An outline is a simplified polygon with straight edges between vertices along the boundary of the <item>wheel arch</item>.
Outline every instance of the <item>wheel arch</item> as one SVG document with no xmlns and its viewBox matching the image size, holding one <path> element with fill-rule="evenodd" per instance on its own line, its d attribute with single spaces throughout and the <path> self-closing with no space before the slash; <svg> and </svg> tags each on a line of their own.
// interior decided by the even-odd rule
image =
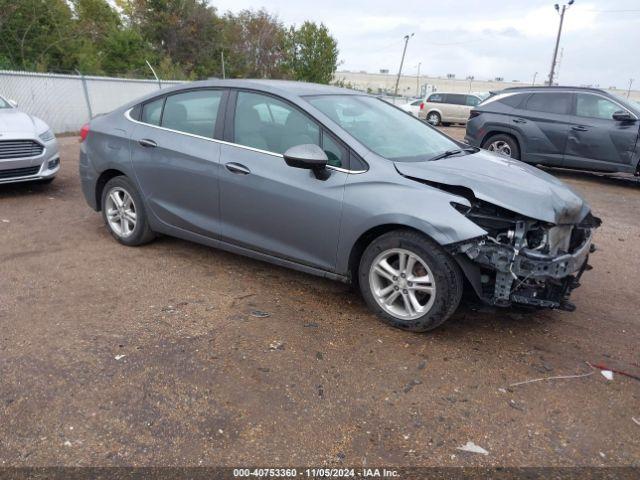
<svg viewBox="0 0 640 480">
<path fill-rule="evenodd" d="M 516 132 L 510 129 L 506 128 L 496 127 L 492 127 L 483 137 L 480 143 L 480 147 L 484 148 L 485 142 L 493 136 L 496 135 L 505 135 L 510 137 L 514 139 L 517 144 L 521 157 L 523 154 L 523 142 L 521 136 Z"/>
<path fill-rule="evenodd" d="M 97 211 L 101 211 L 102 207 L 102 195 L 104 187 L 109 180 L 118 176 L 126 176 L 126 174 L 120 170 L 111 168 L 106 170 L 101 173 L 96 182 L 95 191 L 95 198 L 97 209 Z"/>
<path fill-rule="evenodd" d="M 377 238 L 389 232 L 397 230 L 409 230 L 423 235 L 432 241 L 439 244 L 432 236 L 417 228 L 405 224 L 397 223 L 385 223 L 370 228 L 360 235 L 352 246 L 348 258 L 347 272 L 353 284 L 357 284 L 358 278 L 358 269 L 362 255 L 368 246 Z"/>
</svg>

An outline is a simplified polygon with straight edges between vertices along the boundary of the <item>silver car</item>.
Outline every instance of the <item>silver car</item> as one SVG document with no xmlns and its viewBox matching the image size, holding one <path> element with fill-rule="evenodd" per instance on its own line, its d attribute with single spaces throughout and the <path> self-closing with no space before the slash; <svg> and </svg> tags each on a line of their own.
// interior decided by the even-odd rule
<svg viewBox="0 0 640 480">
<path fill-rule="evenodd" d="M 574 309 L 568 298 L 587 265 L 594 230 L 600 223 L 583 199 L 554 177 L 526 164 L 458 143 L 430 126 L 382 100 L 350 90 L 314 84 L 278 81 L 231 80 L 198 82 L 156 92 L 95 119 L 83 129 L 79 168 L 84 196 L 91 207 L 100 212 L 112 236 L 123 245 L 141 245 L 153 239 L 156 233 L 174 236 L 325 277 L 357 284 L 368 306 L 390 325 L 413 331 L 429 330 L 441 324 L 457 309 L 465 285 L 491 305 L 523 304 L 536 307 Z"/>
<path fill-rule="evenodd" d="M 46 123 L 40 119 L 19 110 L 15 102 L 0 97 L 0 184 L 17 182 L 32 181 L 49 182 L 53 180 L 60 167 L 60 160 L 57 142 L 54 135 Z"/>
</svg>

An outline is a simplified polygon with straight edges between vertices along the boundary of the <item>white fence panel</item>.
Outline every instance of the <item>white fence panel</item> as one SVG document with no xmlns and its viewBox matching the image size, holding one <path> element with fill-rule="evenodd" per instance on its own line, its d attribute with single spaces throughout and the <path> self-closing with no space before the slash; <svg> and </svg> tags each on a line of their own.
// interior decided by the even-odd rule
<svg viewBox="0 0 640 480">
<path fill-rule="evenodd" d="M 90 118 L 90 111 L 93 116 L 110 111 L 140 96 L 159 90 L 160 85 L 154 80 L 127 79 L 104 77 L 69 75 L 0 70 L 0 95 L 18 102 L 20 109 L 47 122 L 54 133 L 77 132 Z M 172 81 L 162 81 L 162 88 L 182 83 Z M 83 79 L 86 84 L 86 95 L 83 84 Z"/>
</svg>

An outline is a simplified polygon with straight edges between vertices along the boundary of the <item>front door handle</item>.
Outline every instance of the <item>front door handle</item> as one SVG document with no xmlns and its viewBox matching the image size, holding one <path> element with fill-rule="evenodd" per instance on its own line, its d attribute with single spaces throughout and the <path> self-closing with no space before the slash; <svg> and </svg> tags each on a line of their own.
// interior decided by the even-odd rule
<svg viewBox="0 0 640 480">
<path fill-rule="evenodd" d="M 230 171 L 231 173 L 245 175 L 249 174 L 252 172 L 247 167 L 241 164 L 233 162 L 230 162 L 225 164 L 226 169 Z"/>
<path fill-rule="evenodd" d="M 513 122 L 516 123 L 526 123 L 528 122 L 524 119 L 520 118 L 513 119 Z"/>
<path fill-rule="evenodd" d="M 138 142 L 140 145 L 146 148 L 153 148 L 157 147 L 157 143 L 155 141 L 148 139 L 142 139 L 138 140 Z"/>
<path fill-rule="evenodd" d="M 584 126 L 580 125 L 576 126 L 574 126 L 570 128 L 574 131 L 583 132 L 588 131 L 588 128 Z"/>
</svg>

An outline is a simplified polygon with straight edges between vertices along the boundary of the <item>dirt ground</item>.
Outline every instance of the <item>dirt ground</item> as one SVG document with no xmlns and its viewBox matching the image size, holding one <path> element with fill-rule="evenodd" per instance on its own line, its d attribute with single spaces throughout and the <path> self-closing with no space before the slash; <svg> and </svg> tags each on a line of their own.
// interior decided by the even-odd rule
<svg viewBox="0 0 640 480">
<path fill-rule="evenodd" d="M 509 388 L 512 383 L 543 377 L 591 372 L 586 360 L 640 375 L 639 334 L 640 184 L 634 180 L 581 173 L 553 172 L 584 195 L 604 222 L 595 239 L 600 250 L 591 257 L 594 270 L 585 274 L 582 287 L 573 294 L 577 312 L 498 310 L 466 302 L 445 326 L 429 334 L 411 334 L 387 327 L 370 315 L 359 295 L 344 285 L 175 239 L 163 237 L 143 248 L 126 248 L 116 243 L 82 197 L 77 173 L 78 139 L 61 138 L 62 171 L 52 185 L 0 185 L 0 465 L 116 465 L 315 466 L 502 465 L 507 466 L 640 465 L 640 382 L 617 374 L 611 382 L 598 373 L 579 378 L 543 381 Z M 456 449 L 470 441 L 488 450 L 488 455 L 468 453 Z M 461 137 L 463 128 L 449 128 L 448 133 Z M 254 311 L 269 312 L 268 318 L 253 316 Z"/>
</svg>

